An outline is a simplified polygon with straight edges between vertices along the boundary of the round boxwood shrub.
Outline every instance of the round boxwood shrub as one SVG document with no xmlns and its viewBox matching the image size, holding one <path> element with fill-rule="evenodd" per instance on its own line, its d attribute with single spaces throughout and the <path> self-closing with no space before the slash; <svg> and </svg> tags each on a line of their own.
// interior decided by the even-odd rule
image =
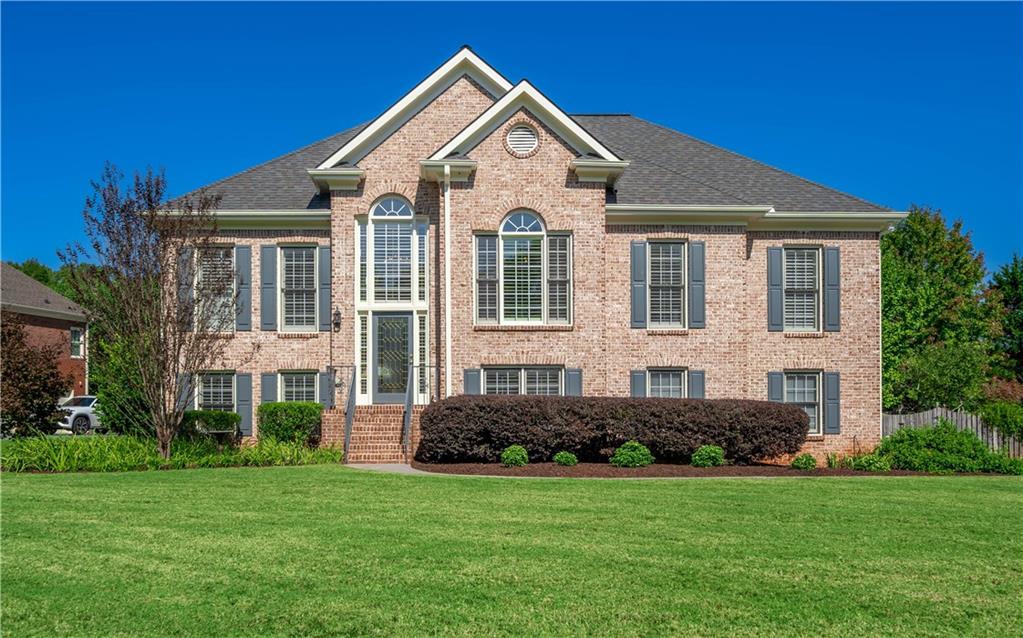
<svg viewBox="0 0 1023 638">
<path fill-rule="evenodd" d="M 712 467 L 724 465 L 725 461 L 724 452 L 721 447 L 713 445 L 703 445 L 693 455 L 691 461 L 691 465 L 698 467 Z"/>
<path fill-rule="evenodd" d="M 553 459 L 556 464 L 563 466 L 575 466 L 578 462 L 576 455 L 570 452 L 562 451 L 554 455 Z"/>
<path fill-rule="evenodd" d="M 259 435 L 261 439 L 265 438 L 283 442 L 307 442 L 313 435 L 318 433 L 321 426 L 322 404 L 314 402 L 268 402 L 260 405 L 258 409 L 259 427 Z"/>
<path fill-rule="evenodd" d="M 628 441 L 617 448 L 610 459 L 610 463 L 617 467 L 635 468 L 648 466 L 654 462 L 654 457 L 646 446 L 636 441 Z"/>
<path fill-rule="evenodd" d="M 552 458 L 557 451 L 571 451 L 580 461 L 605 462 L 609 452 L 629 440 L 643 443 L 660 462 L 687 463 L 697 449 L 704 445 L 719 445 L 731 462 L 742 464 L 797 453 L 805 442 L 808 426 L 807 414 L 797 406 L 764 401 L 595 397 L 565 397 L 461 395 L 434 402 L 425 409 L 421 418 L 421 439 L 416 458 L 425 463 L 496 462 L 504 448 L 515 443 L 526 446 L 534 458 Z"/>
<path fill-rule="evenodd" d="M 794 458 L 791 463 L 791 467 L 798 470 L 807 471 L 813 470 L 816 468 L 817 464 L 815 457 L 807 452 Z"/>
<path fill-rule="evenodd" d="M 502 451 L 501 456 L 501 463 L 506 466 L 511 467 L 520 467 L 528 464 L 528 455 L 526 450 L 523 446 L 517 445 L 511 445 Z"/>
<path fill-rule="evenodd" d="M 852 458 L 850 462 L 852 469 L 860 471 L 871 472 L 888 472 L 892 470 L 891 462 L 888 458 L 874 453 L 864 455 Z"/>
</svg>

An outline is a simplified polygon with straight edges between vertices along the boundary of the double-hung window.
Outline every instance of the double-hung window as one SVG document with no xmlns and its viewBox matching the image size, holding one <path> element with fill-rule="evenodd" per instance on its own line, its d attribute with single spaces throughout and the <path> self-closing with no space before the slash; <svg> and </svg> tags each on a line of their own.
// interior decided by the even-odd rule
<svg viewBox="0 0 1023 638">
<path fill-rule="evenodd" d="M 210 330 L 218 332 L 228 332 L 234 329 L 236 312 L 235 307 L 234 246 L 216 246 L 205 248 L 199 251 L 196 287 L 196 299 L 203 320 L 207 322 Z"/>
<path fill-rule="evenodd" d="M 306 371 L 290 371 L 280 373 L 281 381 L 281 400 L 287 402 L 299 401 L 306 402 L 316 402 L 317 373 Z"/>
<path fill-rule="evenodd" d="M 647 374 L 648 382 L 648 391 L 647 396 L 662 398 L 683 398 L 687 397 L 686 386 L 686 371 L 682 369 L 659 369 L 649 369 Z"/>
<path fill-rule="evenodd" d="M 563 395 L 562 369 L 555 367 L 497 367 L 483 369 L 484 383 L 483 394 L 516 394 L 539 395 Z"/>
<path fill-rule="evenodd" d="M 282 319 L 283 329 L 287 331 L 315 331 L 317 327 L 316 309 L 317 305 L 316 264 L 316 246 L 286 246 L 281 248 L 282 290 Z"/>
<path fill-rule="evenodd" d="M 70 330 L 70 356 L 74 358 L 82 358 L 84 355 L 84 332 L 82 328 L 72 327 Z"/>
<path fill-rule="evenodd" d="M 784 402 L 800 406 L 806 413 L 809 418 L 809 434 L 818 435 L 822 433 L 820 401 L 821 374 L 817 371 L 784 372 Z"/>
<path fill-rule="evenodd" d="M 199 374 L 199 386 L 197 396 L 197 403 L 200 410 L 226 411 L 231 412 L 235 411 L 235 392 L 234 385 L 235 375 L 231 372 L 209 372 Z"/>
<path fill-rule="evenodd" d="M 571 237 L 566 234 L 547 233 L 539 217 L 530 211 L 520 210 L 512 213 L 504 220 L 498 235 L 476 235 L 475 243 L 476 323 L 530 323 L 567 324 L 571 322 L 571 293 L 572 270 Z"/>
<path fill-rule="evenodd" d="M 815 247 L 784 247 L 784 330 L 789 331 L 813 332 L 819 330 L 820 312 L 820 250 Z"/>
<path fill-rule="evenodd" d="M 648 252 L 648 288 L 648 325 L 652 328 L 685 328 L 685 268 L 684 264 L 685 246 L 683 242 L 673 241 L 650 241 Z"/>
</svg>

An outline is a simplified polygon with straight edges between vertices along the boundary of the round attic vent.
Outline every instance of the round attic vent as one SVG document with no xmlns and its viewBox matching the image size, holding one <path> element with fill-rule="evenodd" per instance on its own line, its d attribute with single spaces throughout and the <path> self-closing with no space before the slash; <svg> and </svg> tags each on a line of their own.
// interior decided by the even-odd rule
<svg viewBox="0 0 1023 638">
<path fill-rule="evenodd" d="M 510 130 L 507 137 L 507 142 L 508 146 L 513 152 L 523 155 L 530 153 L 538 146 L 538 137 L 536 131 L 531 127 L 524 125 L 517 125 Z"/>
</svg>

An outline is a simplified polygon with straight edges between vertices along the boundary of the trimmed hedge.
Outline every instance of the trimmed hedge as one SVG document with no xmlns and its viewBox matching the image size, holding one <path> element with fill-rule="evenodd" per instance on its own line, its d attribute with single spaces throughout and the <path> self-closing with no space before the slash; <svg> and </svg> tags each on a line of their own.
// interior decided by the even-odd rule
<svg viewBox="0 0 1023 638">
<path fill-rule="evenodd" d="M 632 439 L 645 445 L 660 462 L 687 462 L 698 448 L 704 445 L 719 445 L 733 462 L 746 463 L 798 452 L 806 438 L 808 427 L 807 415 L 799 407 L 766 401 L 587 397 L 492 396 L 462 395 L 431 403 L 421 416 L 421 439 L 416 458 L 422 462 L 497 462 L 504 447 L 515 444 L 525 445 L 534 460 L 551 459 L 556 451 L 571 451 L 582 461 L 606 461 L 617 447 Z"/>
<path fill-rule="evenodd" d="M 322 413 L 322 404 L 315 402 L 268 402 L 262 404 L 258 407 L 259 429 L 259 437 L 286 442 L 294 441 L 304 443 L 320 431 Z"/>
<path fill-rule="evenodd" d="M 182 420 L 181 434 L 186 437 L 201 435 L 210 431 L 237 431 L 241 418 L 239 414 L 232 412 L 208 410 L 190 410 L 184 412 Z"/>
</svg>

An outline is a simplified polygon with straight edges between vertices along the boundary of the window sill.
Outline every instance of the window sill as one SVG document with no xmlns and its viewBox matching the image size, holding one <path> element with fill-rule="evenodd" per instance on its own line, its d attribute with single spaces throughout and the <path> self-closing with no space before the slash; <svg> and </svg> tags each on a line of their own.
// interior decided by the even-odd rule
<svg viewBox="0 0 1023 638">
<path fill-rule="evenodd" d="M 806 437 L 806 442 L 822 442 L 825 440 L 825 436 L 822 434 L 813 434 Z"/>
<path fill-rule="evenodd" d="M 473 326 L 473 330 L 479 332 L 555 332 L 572 331 L 574 326 L 569 324 L 478 324 Z"/>
<path fill-rule="evenodd" d="M 690 330 L 679 328 L 665 328 L 661 329 L 655 328 L 648 328 L 645 333 L 649 336 L 673 336 L 688 335 Z"/>
<path fill-rule="evenodd" d="M 784 338 L 801 339 L 821 339 L 827 337 L 827 333 L 821 332 L 784 332 Z"/>
<path fill-rule="evenodd" d="M 319 336 L 319 332 L 277 332 L 277 339 L 314 339 Z"/>
</svg>

